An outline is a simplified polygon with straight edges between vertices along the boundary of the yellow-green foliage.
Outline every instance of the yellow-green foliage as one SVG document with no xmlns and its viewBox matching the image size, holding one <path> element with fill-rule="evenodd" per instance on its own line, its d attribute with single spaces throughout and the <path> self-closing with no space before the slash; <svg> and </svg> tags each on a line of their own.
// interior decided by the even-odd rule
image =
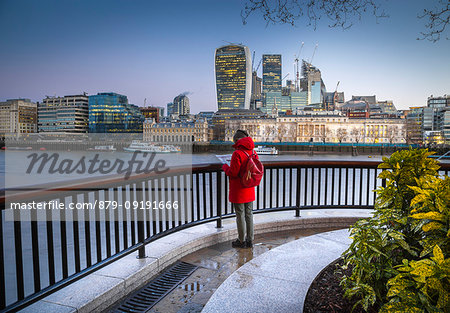
<svg viewBox="0 0 450 313">
<path fill-rule="evenodd" d="M 396 152 L 389 158 L 384 158 L 379 167 L 385 170 L 378 177 L 385 180 L 385 187 L 377 188 L 377 197 L 373 217 L 361 220 L 351 227 L 351 236 L 353 240 L 348 250 L 343 254 L 345 262 L 343 267 L 353 266 L 353 272 L 351 276 L 343 278 L 341 283 L 345 291 L 345 296 L 359 299 L 356 305 L 361 305 L 366 311 L 372 304 L 383 312 L 447 312 L 449 305 L 449 263 L 448 259 L 449 245 L 450 178 L 440 178 L 438 172 L 439 166 L 436 161 L 428 158 L 431 153 L 424 149 L 422 150 L 408 150 Z"/>
</svg>

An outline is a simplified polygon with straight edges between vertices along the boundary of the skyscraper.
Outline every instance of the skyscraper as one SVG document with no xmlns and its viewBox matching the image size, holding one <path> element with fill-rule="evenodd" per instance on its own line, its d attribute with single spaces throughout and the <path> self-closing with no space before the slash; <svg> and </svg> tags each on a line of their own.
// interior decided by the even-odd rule
<svg viewBox="0 0 450 313">
<path fill-rule="evenodd" d="M 300 87 L 302 91 L 307 91 L 308 105 L 316 105 L 321 106 L 323 105 L 326 89 L 322 79 L 320 70 L 311 64 L 303 60 L 301 69 L 302 73 L 302 77 L 300 81 Z"/>
<path fill-rule="evenodd" d="M 189 99 L 185 94 L 181 94 L 174 98 L 173 103 L 174 108 L 175 112 L 172 114 L 187 115 L 190 113 L 190 108 Z"/>
<path fill-rule="evenodd" d="M 263 92 L 281 92 L 282 81 L 282 70 L 281 55 L 277 54 L 272 55 L 264 54 L 263 57 Z"/>
<path fill-rule="evenodd" d="M 144 118 L 139 109 L 136 105 L 129 104 L 126 96 L 114 93 L 98 93 L 97 95 L 89 96 L 89 133 L 137 133 L 142 132 L 142 127 Z"/>
<path fill-rule="evenodd" d="M 240 45 L 228 45 L 217 48 L 215 54 L 215 66 L 216 86 L 218 109 L 250 109 L 251 87 L 252 73 L 250 52 L 248 47 Z"/>
<path fill-rule="evenodd" d="M 70 133 L 74 134 L 79 133 L 88 133 L 88 117 L 89 113 L 88 109 L 89 103 L 89 97 L 85 94 L 80 95 L 71 95 L 60 97 L 51 97 L 47 96 L 38 106 L 38 131 L 41 133 Z"/>
</svg>

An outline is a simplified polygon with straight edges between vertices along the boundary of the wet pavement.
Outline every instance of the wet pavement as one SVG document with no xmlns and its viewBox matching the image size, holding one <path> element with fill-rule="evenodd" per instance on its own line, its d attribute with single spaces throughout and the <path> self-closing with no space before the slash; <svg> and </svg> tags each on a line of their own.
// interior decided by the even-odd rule
<svg viewBox="0 0 450 313">
<path fill-rule="evenodd" d="M 306 229 L 285 231 L 255 235 L 254 246 L 252 249 L 237 249 L 231 247 L 231 241 L 225 242 L 201 249 L 180 259 L 182 261 L 193 264 L 200 267 L 189 276 L 189 277 L 170 293 L 152 308 L 149 312 L 159 312 L 164 313 L 177 312 L 181 313 L 192 312 L 200 312 L 213 294 L 217 289 L 229 276 L 243 265 L 254 258 L 276 247 L 303 237 L 310 236 L 318 233 L 331 231 L 339 228 L 316 228 L 314 229 Z"/>
</svg>

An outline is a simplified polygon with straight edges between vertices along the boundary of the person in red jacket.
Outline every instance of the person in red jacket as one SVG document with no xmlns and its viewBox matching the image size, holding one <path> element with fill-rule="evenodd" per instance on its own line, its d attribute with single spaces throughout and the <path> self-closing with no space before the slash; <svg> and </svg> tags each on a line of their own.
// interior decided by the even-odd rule
<svg viewBox="0 0 450 313">
<path fill-rule="evenodd" d="M 248 247 L 252 247 L 254 238 L 253 229 L 253 215 L 252 211 L 255 198 L 255 187 L 245 188 L 241 182 L 240 173 L 247 160 L 249 155 L 256 152 L 253 151 L 254 147 L 254 142 L 245 130 L 237 130 L 233 138 L 235 150 L 230 161 L 230 167 L 226 164 L 223 165 L 223 169 L 226 175 L 229 176 L 229 201 L 231 202 L 236 214 L 236 219 L 238 234 L 238 239 L 232 242 L 232 246 L 241 248 Z"/>
</svg>

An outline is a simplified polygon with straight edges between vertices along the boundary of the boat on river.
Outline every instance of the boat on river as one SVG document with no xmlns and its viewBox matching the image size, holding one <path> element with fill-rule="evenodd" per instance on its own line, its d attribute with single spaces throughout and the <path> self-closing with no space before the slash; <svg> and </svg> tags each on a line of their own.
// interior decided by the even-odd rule
<svg viewBox="0 0 450 313">
<path fill-rule="evenodd" d="M 253 150 L 259 155 L 278 155 L 279 153 L 279 151 L 274 147 L 260 146 L 256 146 L 258 147 Z"/>
<path fill-rule="evenodd" d="M 137 152 L 158 153 L 174 153 L 181 152 L 181 148 L 177 146 L 169 145 L 157 145 L 147 142 L 143 142 L 136 140 L 132 141 L 132 142 L 129 147 L 125 147 L 124 150 L 128 152 Z"/>
</svg>

